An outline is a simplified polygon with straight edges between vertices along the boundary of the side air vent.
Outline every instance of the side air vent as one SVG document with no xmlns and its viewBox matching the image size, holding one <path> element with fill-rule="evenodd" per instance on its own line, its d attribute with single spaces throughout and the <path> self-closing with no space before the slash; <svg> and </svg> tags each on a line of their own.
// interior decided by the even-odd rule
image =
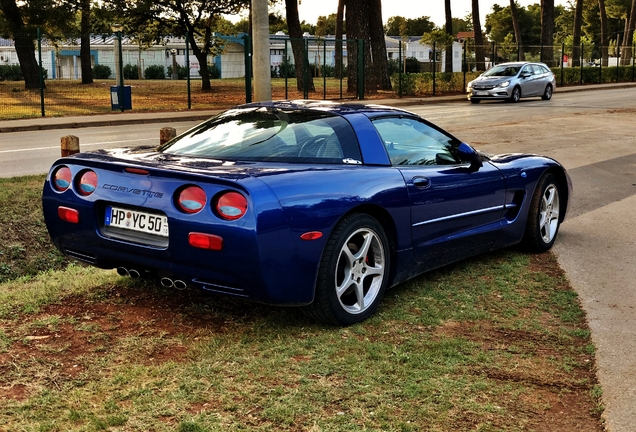
<svg viewBox="0 0 636 432">
<path fill-rule="evenodd" d="M 524 199 L 525 195 L 525 191 L 521 190 L 515 192 L 511 201 L 506 204 L 506 210 L 505 217 L 508 221 L 512 221 L 517 218 L 521 209 Z"/>
</svg>

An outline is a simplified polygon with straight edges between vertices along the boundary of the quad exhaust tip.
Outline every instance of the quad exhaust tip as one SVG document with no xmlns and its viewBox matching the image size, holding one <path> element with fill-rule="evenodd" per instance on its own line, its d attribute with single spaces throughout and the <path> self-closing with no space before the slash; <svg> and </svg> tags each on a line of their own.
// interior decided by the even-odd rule
<svg viewBox="0 0 636 432">
<path fill-rule="evenodd" d="M 178 279 L 173 279 L 168 277 L 164 277 L 159 281 L 163 287 L 170 288 L 174 288 L 178 290 L 184 290 L 189 286 L 185 281 Z M 135 269 L 128 269 L 124 267 L 118 267 L 116 270 L 118 275 L 123 276 L 128 276 L 133 279 L 137 279 L 141 277 L 141 273 Z"/>
<path fill-rule="evenodd" d="M 116 270 L 119 276 L 128 276 L 134 279 L 141 277 L 141 273 L 138 270 L 134 269 L 128 269 L 124 267 L 118 267 Z"/>
<path fill-rule="evenodd" d="M 185 290 L 188 286 L 186 282 L 182 280 L 178 279 L 174 280 L 170 278 L 166 277 L 165 277 L 160 280 L 161 285 L 167 288 L 174 288 L 178 290 Z"/>
</svg>

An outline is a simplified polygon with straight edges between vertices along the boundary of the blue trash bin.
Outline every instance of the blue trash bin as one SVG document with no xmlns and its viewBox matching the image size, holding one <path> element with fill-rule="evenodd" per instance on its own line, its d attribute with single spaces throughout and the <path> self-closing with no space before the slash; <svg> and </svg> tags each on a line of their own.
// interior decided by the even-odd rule
<svg viewBox="0 0 636 432">
<path fill-rule="evenodd" d="M 126 86 L 126 84 L 123 88 L 123 99 L 121 102 L 119 99 L 119 86 L 110 86 L 111 102 L 111 106 L 112 110 L 122 110 L 122 104 L 124 110 L 132 110 L 132 99 L 131 86 Z"/>
</svg>

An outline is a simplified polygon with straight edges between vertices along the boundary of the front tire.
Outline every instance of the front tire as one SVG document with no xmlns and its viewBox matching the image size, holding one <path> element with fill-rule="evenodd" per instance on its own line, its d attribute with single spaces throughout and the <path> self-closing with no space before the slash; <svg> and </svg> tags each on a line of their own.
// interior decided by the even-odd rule
<svg viewBox="0 0 636 432">
<path fill-rule="evenodd" d="M 509 99 L 508 98 L 509 102 L 516 103 L 520 100 L 521 96 L 521 89 L 517 86 L 515 87 L 514 87 L 511 95 Z"/>
<path fill-rule="evenodd" d="M 305 308 L 305 312 L 312 317 L 330 324 L 346 326 L 364 321 L 375 312 L 382 299 L 388 283 L 390 264 L 390 254 L 387 236 L 379 222 L 370 216 L 363 214 L 353 214 L 344 218 L 336 227 L 327 242 L 321 259 L 314 302 Z"/>
<path fill-rule="evenodd" d="M 470 102 L 473 104 L 477 104 L 481 101 L 478 99 L 470 99 Z"/>
<path fill-rule="evenodd" d="M 561 208 L 561 192 L 560 185 L 556 178 L 553 174 L 547 173 L 539 180 L 530 206 L 526 228 L 522 244 L 526 249 L 532 252 L 543 252 L 549 250 L 553 245 L 559 229 L 561 220 L 560 216 Z"/>
</svg>

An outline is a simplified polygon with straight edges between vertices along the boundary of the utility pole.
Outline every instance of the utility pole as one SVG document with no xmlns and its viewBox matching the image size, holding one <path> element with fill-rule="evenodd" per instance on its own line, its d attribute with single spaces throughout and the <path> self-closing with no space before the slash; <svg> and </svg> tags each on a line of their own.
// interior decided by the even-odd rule
<svg viewBox="0 0 636 432">
<path fill-rule="evenodd" d="M 269 31 L 268 6 L 268 0 L 251 0 L 253 53 L 254 94 L 254 101 L 267 101 L 271 100 L 271 81 L 270 58 Z"/>
</svg>

